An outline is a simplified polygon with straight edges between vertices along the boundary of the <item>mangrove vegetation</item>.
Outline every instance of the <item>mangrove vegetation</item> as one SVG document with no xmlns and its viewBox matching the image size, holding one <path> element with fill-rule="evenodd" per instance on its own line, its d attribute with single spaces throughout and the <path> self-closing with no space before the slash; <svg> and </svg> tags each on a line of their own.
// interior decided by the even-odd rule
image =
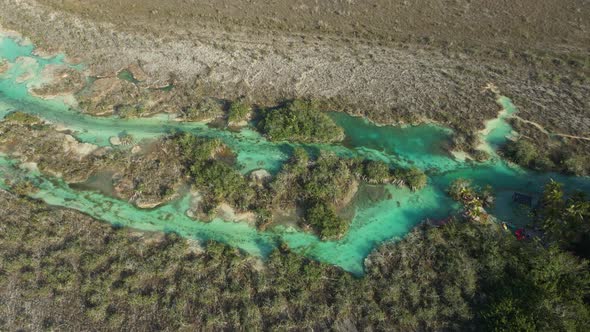
<svg viewBox="0 0 590 332">
<path fill-rule="evenodd" d="M 344 137 L 342 129 L 336 125 L 332 119 L 326 114 L 320 111 L 318 103 L 314 101 L 293 100 L 280 107 L 267 109 L 263 111 L 262 118 L 258 125 L 259 130 L 270 140 L 275 141 L 287 141 L 307 143 L 326 143 L 342 141 Z"/>
<path fill-rule="evenodd" d="M 494 222 L 475 223 L 458 217 L 439 227 L 421 225 L 400 242 L 381 245 L 366 261 L 366 276 L 357 278 L 335 267 L 306 259 L 292 252 L 285 246 L 278 249 L 264 262 L 221 244 L 210 242 L 205 247 L 175 235 L 139 233 L 129 229 L 112 228 L 71 210 L 49 208 L 43 204 L 0 191 L 2 227 L 0 239 L 0 327 L 13 330 L 26 326 L 33 329 L 133 329 L 152 330 L 165 329 L 317 329 L 401 330 L 583 330 L 590 322 L 588 298 L 590 294 L 590 275 L 587 261 L 566 250 L 572 239 L 558 232 L 542 240 L 518 240 Z M 568 232 L 581 224 L 571 221 L 569 200 L 550 198 L 558 187 L 553 185 L 546 190 L 545 207 L 556 203 L 542 215 L 558 215 L 559 224 L 567 223 Z M 586 209 L 582 221 L 588 223 Z"/>
</svg>

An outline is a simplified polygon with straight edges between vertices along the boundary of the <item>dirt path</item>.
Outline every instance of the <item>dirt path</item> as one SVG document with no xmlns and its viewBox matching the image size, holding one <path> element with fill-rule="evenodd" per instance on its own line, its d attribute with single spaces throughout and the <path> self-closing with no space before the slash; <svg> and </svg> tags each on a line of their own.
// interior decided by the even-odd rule
<svg viewBox="0 0 590 332">
<path fill-rule="evenodd" d="M 548 131 L 542 126 L 539 124 L 535 122 L 524 119 L 518 116 L 514 115 L 513 118 L 525 123 L 530 124 L 532 125 L 545 134 L 549 136 L 556 136 L 577 139 L 590 141 L 590 137 L 586 137 L 573 135 L 557 133 L 552 133 Z"/>
</svg>

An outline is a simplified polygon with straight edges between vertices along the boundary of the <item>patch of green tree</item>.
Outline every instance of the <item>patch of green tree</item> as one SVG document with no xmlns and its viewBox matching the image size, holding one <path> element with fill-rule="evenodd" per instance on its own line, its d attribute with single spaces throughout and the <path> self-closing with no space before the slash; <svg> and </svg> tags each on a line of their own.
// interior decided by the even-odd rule
<svg viewBox="0 0 590 332">
<path fill-rule="evenodd" d="M 452 182 L 447 190 L 448 195 L 456 201 L 461 203 L 463 207 L 462 216 L 465 220 L 472 222 L 484 223 L 490 221 L 490 216 L 485 209 L 492 206 L 495 201 L 492 188 L 489 186 L 484 187 L 483 189 L 472 185 L 471 180 L 459 178 Z"/>
<path fill-rule="evenodd" d="M 367 182 L 372 183 L 383 184 L 389 182 L 391 179 L 391 174 L 389 165 L 386 162 L 369 160 L 364 163 L 362 173 L 363 177 Z"/>
<path fill-rule="evenodd" d="M 305 216 L 301 221 L 303 226 L 311 226 L 323 239 L 338 238 L 346 232 L 350 221 L 339 217 L 337 211 L 347 205 L 353 197 L 359 182 L 365 182 L 371 184 L 394 184 L 407 186 L 413 190 L 422 189 L 427 183 L 427 176 L 420 170 L 416 168 L 405 169 L 401 168 L 393 169 L 387 164 L 381 161 L 341 158 L 332 153 L 323 151 L 315 158 L 311 158 L 303 148 L 296 148 L 290 160 L 273 180 L 270 184 L 271 197 L 270 208 L 281 209 L 297 206 L 305 210 Z"/>
<path fill-rule="evenodd" d="M 183 118 L 188 121 L 205 121 L 220 117 L 224 115 L 223 108 L 223 102 L 217 100 L 212 98 L 203 98 L 197 102 L 183 108 L 182 111 Z"/>
<path fill-rule="evenodd" d="M 342 237 L 348 228 L 349 221 L 337 216 L 335 209 L 346 204 L 345 200 L 350 199 L 357 181 L 351 170 L 349 161 L 338 157 L 332 153 L 322 152 L 317 159 L 312 160 L 304 149 L 296 148 L 291 160 L 270 184 L 273 198 L 272 204 L 279 208 L 297 205 L 305 209 L 305 216 L 302 221 L 304 225 L 312 226 L 323 239 Z"/>
<path fill-rule="evenodd" d="M 536 242 L 516 241 L 510 233 L 502 231 L 495 223 L 454 222 L 437 228 L 420 228 L 400 243 L 380 248 L 377 255 L 373 255 L 367 268 L 370 276 L 379 280 L 379 287 L 384 295 L 381 304 L 388 304 L 386 315 L 396 316 L 403 329 L 467 329 L 504 331 L 509 330 L 574 330 L 589 322 L 589 307 L 586 301 L 590 279 L 587 261 L 583 261 L 554 247 L 547 248 Z M 398 306 L 401 301 L 406 301 L 404 305 Z"/>
<path fill-rule="evenodd" d="M 421 170 L 415 167 L 407 168 L 391 168 L 390 165 L 382 161 L 374 160 L 355 160 L 352 164 L 353 172 L 361 179 L 371 184 L 395 184 L 401 186 L 405 186 L 415 191 L 423 189 L 427 184 L 428 178 L 426 174 Z"/>
<path fill-rule="evenodd" d="M 294 100 L 278 108 L 265 110 L 259 123 L 258 128 L 269 140 L 276 141 L 287 141 L 308 143 L 329 142 L 341 141 L 344 137 L 343 130 L 327 115 L 319 110 L 318 104 L 312 101 Z"/>
<path fill-rule="evenodd" d="M 506 145 L 505 150 L 508 157 L 512 159 L 516 163 L 522 165 L 526 165 L 527 167 L 532 166 L 532 164 L 538 156 L 538 152 L 535 146 L 530 142 L 526 140 L 518 140 L 516 141 L 511 141 Z"/>
<path fill-rule="evenodd" d="M 540 149 L 531 141 L 524 139 L 519 139 L 515 141 L 510 141 L 504 146 L 503 151 L 504 155 L 510 160 L 523 167 L 541 171 L 555 171 L 578 176 L 585 176 L 590 174 L 590 158 L 586 155 L 565 150 L 561 151 L 555 151 L 551 149 Z"/>
<path fill-rule="evenodd" d="M 246 103 L 246 102 L 237 100 L 239 101 L 232 102 L 229 108 L 228 113 L 228 123 L 232 124 L 233 123 L 238 123 L 247 120 L 252 110 L 251 106 Z"/>
<path fill-rule="evenodd" d="M 489 207 L 494 204 L 495 200 L 492 187 L 488 185 L 482 188 L 477 187 L 473 185 L 471 180 L 462 178 L 458 178 L 452 182 L 447 190 L 448 195 L 456 201 L 460 202 L 464 202 L 468 197 L 475 198 L 481 201 L 483 207 Z"/>
<path fill-rule="evenodd" d="M 226 202 L 242 211 L 248 209 L 252 203 L 255 196 L 254 189 L 250 186 L 249 182 L 234 166 L 235 161 L 229 150 L 220 140 L 197 137 L 188 133 L 181 133 L 170 138 L 176 141 L 180 149 L 187 172 L 192 180 L 192 184 L 203 193 L 206 200 L 205 205 L 205 212 L 212 212 L 221 202 Z M 229 160 L 225 160 L 220 155 L 230 156 Z"/>
<path fill-rule="evenodd" d="M 415 191 L 422 189 L 427 185 L 428 178 L 426 174 L 421 170 L 415 167 L 413 167 L 406 169 L 395 169 L 394 176 L 399 179 L 402 179 L 409 188 Z"/>
<path fill-rule="evenodd" d="M 250 187 L 246 178 L 234 168 L 221 161 L 214 160 L 209 161 L 204 164 L 194 164 L 190 169 L 190 173 L 197 188 L 202 189 L 205 195 L 208 199 L 208 204 L 212 209 L 224 201 L 237 208 L 242 211 L 247 209 L 251 203 L 255 195 L 254 190 Z"/>
<path fill-rule="evenodd" d="M 181 155 L 183 156 L 183 161 L 189 168 L 197 164 L 203 164 L 214 159 L 216 155 L 224 146 L 223 142 L 217 139 L 198 137 L 186 132 L 174 134 L 171 137 L 178 145 L 181 151 Z"/>
<path fill-rule="evenodd" d="M 319 235 L 323 239 L 331 239 L 340 237 L 347 232 L 350 223 L 337 215 L 334 209 L 331 205 L 322 202 L 313 204 L 306 209 L 305 214 L 305 222 L 310 225 L 315 229 L 316 229 Z"/>
<path fill-rule="evenodd" d="M 17 111 L 7 114 L 4 118 L 5 120 L 9 122 L 18 123 L 24 125 L 31 125 L 40 123 L 41 121 L 39 117 L 22 112 L 18 111 Z"/>
<path fill-rule="evenodd" d="M 115 108 L 115 114 L 122 118 L 136 118 L 140 117 L 145 113 L 145 109 L 144 105 L 140 104 L 136 104 L 132 105 L 124 104 L 126 105 L 117 105 Z"/>
<path fill-rule="evenodd" d="M 548 241 L 560 245 L 563 249 L 573 251 L 578 255 L 586 258 L 590 258 L 590 201 L 583 193 L 576 193 L 566 196 L 562 185 L 552 180 L 545 188 L 536 213 L 536 222 L 542 229 Z"/>
</svg>

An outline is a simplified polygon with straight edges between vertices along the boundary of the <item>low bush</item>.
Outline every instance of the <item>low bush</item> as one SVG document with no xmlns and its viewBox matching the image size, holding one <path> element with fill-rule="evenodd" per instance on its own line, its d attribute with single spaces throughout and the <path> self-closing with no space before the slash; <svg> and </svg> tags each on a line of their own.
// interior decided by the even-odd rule
<svg viewBox="0 0 590 332">
<path fill-rule="evenodd" d="M 266 110 L 258 126 L 259 130 L 270 140 L 275 141 L 281 141 L 286 140 L 294 142 L 302 142 L 307 143 L 322 142 L 326 143 L 340 141 L 344 138 L 343 130 L 335 124 L 333 120 L 327 115 L 319 110 L 316 103 L 307 101 L 295 100 L 278 109 L 274 109 Z"/>
<path fill-rule="evenodd" d="M 318 233 L 322 240 L 335 239 L 340 237 L 348 231 L 349 222 L 338 216 L 334 210 L 330 205 L 323 203 L 315 203 L 305 211 L 305 222 L 313 227 Z"/>
<path fill-rule="evenodd" d="M 30 114 L 18 111 L 14 111 L 16 112 L 12 112 L 5 116 L 5 120 L 10 122 L 17 123 L 25 125 L 29 125 L 36 124 L 41 122 L 40 118 Z"/>
<path fill-rule="evenodd" d="M 231 104 L 228 113 L 228 123 L 232 124 L 233 123 L 237 123 L 248 119 L 249 114 L 251 113 L 252 109 L 249 105 L 242 101 L 236 101 Z"/>
</svg>

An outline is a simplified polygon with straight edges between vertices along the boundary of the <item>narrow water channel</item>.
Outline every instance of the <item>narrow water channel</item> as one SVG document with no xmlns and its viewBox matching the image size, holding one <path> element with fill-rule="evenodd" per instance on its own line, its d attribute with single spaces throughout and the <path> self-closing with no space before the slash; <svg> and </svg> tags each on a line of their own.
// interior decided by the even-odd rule
<svg viewBox="0 0 590 332">
<path fill-rule="evenodd" d="M 590 179 L 563 176 L 558 174 L 529 172 L 508 164 L 495 155 L 493 151 L 503 144 L 512 130 L 505 119 L 517 111 L 507 97 L 498 99 L 500 113 L 498 118 L 488 122 L 483 137 L 485 147 L 494 156 L 484 164 L 456 159 L 447 150 L 452 134 L 450 129 L 432 125 L 409 127 L 377 126 L 362 118 L 356 118 L 340 113 L 331 114 L 335 121 L 344 128 L 346 136 L 345 144 L 325 145 L 314 144 L 302 146 L 312 151 L 320 149 L 329 150 L 343 156 L 361 156 L 365 158 L 378 159 L 400 166 L 415 166 L 427 171 L 430 179 L 427 188 L 418 192 L 386 185 L 388 199 L 374 201 L 359 199 L 365 203 L 357 205 L 351 227 L 346 236 L 337 241 L 321 241 L 316 237 L 293 228 L 278 226 L 269 231 L 260 232 L 247 224 L 215 220 L 209 223 L 194 221 L 186 216 L 190 198 L 186 197 L 155 209 L 143 210 L 99 192 L 72 188 L 59 179 L 51 178 L 21 167 L 17 161 L 0 155 L 0 186 L 6 187 L 6 180 L 28 179 L 40 189 L 34 196 L 51 205 L 72 208 L 111 224 L 149 231 L 175 232 L 185 237 L 203 241 L 212 239 L 237 247 L 253 255 L 266 256 L 279 242 L 286 242 L 292 249 L 314 259 L 339 266 L 356 274 L 363 274 L 363 259 L 381 242 L 401 238 L 425 218 L 441 218 L 449 215 L 457 206 L 445 195 L 445 190 L 454 179 L 465 178 L 472 180 L 475 185 L 492 185 L 497 195 L 497 203 L 492 213 L 500 220 L 516 224 L 526 221 L 518 207 L 511 204 L 511 196 L 516 191 L 535 195 L 551 179 L 563 182 L 568 189 L 590 192 Z M 288 143 L 273 143 L 266 140 L 256 132 L 248 128 L 235 132 L 212 128 L 200 123 L 185 123 L 177 122 L 165 115 L 140 119 L 98 118 L 79 113 L 62 98 L 46 99 L 37 98 L 29 93 L 29 88 L 37 86 L 47 79 L 41 73 L 44 67 L 51 64 L 65 64 L 63 55 L 47 58 L 36 57 L 33 45 L 0 35 L 0 61 L 8 62 L 8 69 L 0 75 L 0 117 L 17 110 L 36 115 L 50 122 L 71 129 L 80 141 L 107 146 L 111 137 L 126 133 L 138 140 L 155 138 L 176 130 L 188 131 L 200 136 L 220 138 L 237 153 L 242 172 L 246 173 L 255 169 L 264 168 L 274 173 L 278 171 L 296 145 Z"/>
</svg>

